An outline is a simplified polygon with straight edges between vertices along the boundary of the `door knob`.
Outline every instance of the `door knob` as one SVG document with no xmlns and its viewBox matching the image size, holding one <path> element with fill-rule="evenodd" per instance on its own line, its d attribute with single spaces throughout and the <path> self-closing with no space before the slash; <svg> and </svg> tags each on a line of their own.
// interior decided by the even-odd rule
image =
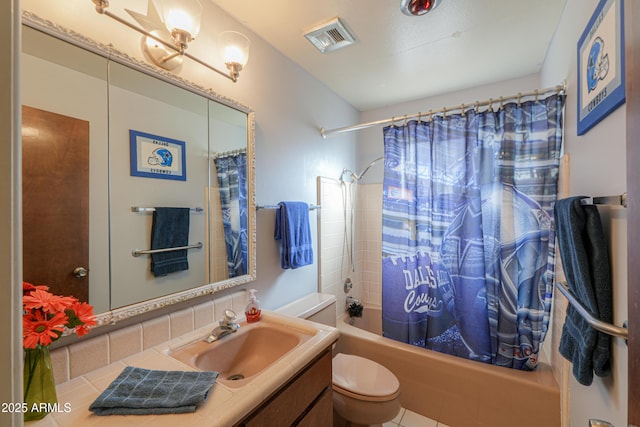
<svg viewBox="0 0 640 427">
<path fill-rule="evenodd" d="M 73 271 L 73 275 L 77 278 L 82 278 L 88 275 L 88 271 L 86 268 L 79 266 L 81 267 L 76 267 Z"/>
</svg>

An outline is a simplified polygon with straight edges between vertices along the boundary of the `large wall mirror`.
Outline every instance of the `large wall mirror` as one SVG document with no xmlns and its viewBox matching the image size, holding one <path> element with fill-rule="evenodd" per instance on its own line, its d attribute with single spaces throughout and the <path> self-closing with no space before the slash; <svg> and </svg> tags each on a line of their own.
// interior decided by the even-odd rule
<svg viewBox="0 0 640 427">
<path fill-rule="evenodd" d="M 37 284 L 47 284 L 54 293 L 74 296 L 93 305 L 101 325 L 255 280 L 254 118 L 251 109 L 129 57 L 25 12 L 23 16 L 22 90 L 23 110 L 23 235 L 24 280 Z"/>
</svg>

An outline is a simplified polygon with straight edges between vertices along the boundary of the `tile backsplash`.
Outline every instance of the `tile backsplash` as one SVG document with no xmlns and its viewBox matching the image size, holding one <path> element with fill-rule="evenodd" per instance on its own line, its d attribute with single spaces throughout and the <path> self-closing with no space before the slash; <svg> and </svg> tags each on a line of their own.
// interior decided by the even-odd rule
<svg viewBox="0 0 640 427">
<path fill-rule="evenodd" d="M 60 384 L 87 373 L 158 345 L 202 327 L 214 323 L 221 318 L 224 310 L 230 308 L 241 314 L 246 304 L 247 298 L 245 289 L 190 307 L 135 324 L 104 334 L 93 337 L 89 336 L 76 343 L 52 350 L 51 355 L 56 384 Z"/>
</svg>

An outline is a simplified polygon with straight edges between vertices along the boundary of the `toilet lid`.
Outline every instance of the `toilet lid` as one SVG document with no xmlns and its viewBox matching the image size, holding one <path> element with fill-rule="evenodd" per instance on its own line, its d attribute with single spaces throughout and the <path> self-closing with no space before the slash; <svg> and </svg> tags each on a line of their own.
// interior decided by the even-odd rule
<svg viewBox="0 0 640 427">
<path fill-rule="evenodd" d="M 382 397 L 391 396 L 398 393 L 399 387 L 399 382 L 396 376 L 389 370 L 385 367 L 371 360 L 358 356 L 339 353 L 333 358 L 332 367 L 332 377 L 333 385 L 348 392 L 365 397 Z"/>
</svg>

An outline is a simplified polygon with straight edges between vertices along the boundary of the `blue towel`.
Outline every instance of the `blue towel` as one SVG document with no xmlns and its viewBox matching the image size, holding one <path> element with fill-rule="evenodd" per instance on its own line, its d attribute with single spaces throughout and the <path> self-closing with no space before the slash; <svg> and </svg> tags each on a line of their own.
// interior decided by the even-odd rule
<svg viewBox="0 0 640 427">
<path fill-rule="evenodd" d="M 281 267 L 284 269 L 294 269 L 303 266 L 313 264 L 313 249 L 309 221 L 309 207 L 307 203 L 301 202 L 280 202 L 276 217 L 274 238 L 281 241 Z"/>
<path fill-rule="evenodd" d="M 168 414 L 194 412 L 198 406 L 205 401 L 211 388 L 214 384 L 218 374 L 217 372 L 183 371 L 169 371 L 151 370 L 129 366 L 127 366 L 121 373 L 95 401 L 90 405 L 89 410 L 98 415 L 133 415 Z"/>
<path fill-rule="evenodd" d="M 608 253 L 598 209 L 593 205 L 582 205 L 580 200 L 585 197 L 573 197 L 557 201 L 555 208 L 555 219 L 560 253 L 569 288 L 573 294 L 593 316 L 605 322 L 612 323 L 612 291 Z M 591 327 L 586 321 L 572 306 L 568 305 L 559 348 L 560 353 L 573 364 L 573 373 L 578 382 L 584 385 L 591 385 L 594 373 L 601 377 L 609 376 L 611 370 L 610 353 L 610 336 Z"/>
<path fill-rule="evenodd" d="M 159 249 L 188 246 L 189 232 L 190 208 L 179 208 L 157 207 L 153 213 L 153 220 L 151 234 L 151 249 Z M 181 271 L 189 269 L 187 254 L 187 250 L 178 250 L 151 254 L 151 270 L 155 277 L 165 276 L 170 273 Z"/>
</svg>

